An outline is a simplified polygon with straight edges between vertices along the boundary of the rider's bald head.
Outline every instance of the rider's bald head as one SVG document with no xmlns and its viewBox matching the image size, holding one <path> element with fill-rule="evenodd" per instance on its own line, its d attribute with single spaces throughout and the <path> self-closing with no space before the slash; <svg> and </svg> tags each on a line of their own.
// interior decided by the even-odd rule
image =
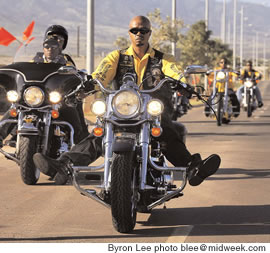
<svg viewBox="0 0 270 253">
<path fill-rule="evenodd" d="M 151 29 L 151 25 L 150 21 L 147 17 L 143 16 L 137 16 L 133 18 L 132 18 L 130 22 L 129 27 L 130 29 L 136 27 L 138 27 L 138 25 L 142 27 L 144 27 L 150 29 Z"/>
</svg>

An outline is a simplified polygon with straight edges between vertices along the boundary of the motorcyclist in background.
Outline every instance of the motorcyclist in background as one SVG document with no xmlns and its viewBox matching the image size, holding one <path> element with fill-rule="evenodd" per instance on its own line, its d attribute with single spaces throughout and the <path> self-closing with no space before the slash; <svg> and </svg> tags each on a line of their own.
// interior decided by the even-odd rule
<svg viewBox="0 0 270 253">
<path fill-rule="evenodd" d="M 246 68 L 245 68 L 242 70 L 241 71 L 240 77 L 242 84 L 246 78 L 250 78 L 253 80 L 255 79 L 257 85 L 258 83 L 260 79 L 261 81 L 262 76 L 261 73 L 260 73 L 254 69 L 253 70 L 253 65 L 251 60 L 249 60 L 246 64 Z M 255 93 L 259 108 L 263 106 L 262 98 L 261 93 L 258 87 L 256 84 Z M 242 94 L 244 91 L 244 85 L 243 85 L 239 87 L 237 91 L 237 97 L 239 101 L 240 103 L 242 99 Z"/>
<path fill-rule="evenodd" d="M 72 125 L 74 129 L 74 144 L 79 143 L 83 139 L 89 135 L 89 134 L 83 115 L 81 116 L 78 111 L 76 107 L 69 107 L 63 103 L 62 107 L 59 110 L 59 116 L 58 120 L 66 121 Z M 39 63 L 56 63 L 64 65 L 73 65 L 65 58 L 63 54 L 60 54 L 61 50 L 60 49 L 60 45 L 55 38 L 45 38 L 45 41 L 43 43 L 43 52 L 38 52 L 32 61 Z M 12 123 L 8 123 L 0 127 L 0 147 L 3 146 L 3 140 L 11 133 L 11 138 L 7 144 L 11 146 L 16 145 L 16 137 L 17 139 L 16 130 L 16 124 Z M 55 176 L 56 172 L 55 170 L 50 172 L 42 170 L 42 167 L 40 171 L 52 178 Z M 1 120 L 2 121 L 6 119 L 12 119 L 8 110 L 4 115 Z M 64 178 L 63 180 L 64 184 L 65 182 Z"/>
<path fill-rule="evenodd" d="M 234 90 L 235 90 L 234 84 L 233 81 L 233 76 L 238 77 L 238 75 L 237 74 L 233 72 L 229 72 L 228 75 L 228 94 L 232 103 L 234 115 L 234 117 L 238 117 L 240 113 L 240 104 Z M 220 59 L 219 63 L 219 67 L 215 68 L 215 70 L 220 70 L 224 69 L 225 70 L 229 70 L 228 62 L 227 58 L 224 57 Z M 213 85 L 214 81 L 214 72 L 211 72 L 208 77 L 208 81 Z M 205 108 L 205 115 L 208 117 L 210 114 L 210 109 L 208 105 L 206 105 Z M 209 99 L 209 101 L 211 105 L 211 101 Z M 211 88 L 214 89 L 214 87 Z"/>
<path fill-rule="evenodd" d="M 46 30 L 44 37 L 44 40 L 51 38 L 56 39 L 60 46 L 59 50 L 59 54 L 63 55 L 68 64 L 65 65 L 73 65 L 75 68 L 76 66 L 75 64 L 71 57 L 67 54 L 63 53 L 67 45 L 69 36 L 68 37 L 68 32 L 65 27 L 64 27 L 60 25 L 54 25 L 56 24 L 49 26 Z M 84 133 L 88 133 L 88 129 L 86 124 L 85 122 L 83 108 L 83 103 L 79 101 L 76 107 L 77 110 L 80 118 L 80 122 Z"/>
<path fill-rule="evenodd" d="M 101 62 L 96 71 L 92 74 L 93 78 L 99 79 L 106 87 L 112 81 L 114 81 L 114 88 L 117 89 L 122 85 L 122 77 L 127 73 L 132 73 L 137 75 L 137 84 L 142 84 L 142 89 L 152 89 L 158 81 L 167 75 L 175 79 L 179 78 L 180 72 L 173 58 L 151 47 L 148 42 L 151 35 L 151 25 L 149 20 L 143 16 L 136 16 L 130 21 L 129 30 L 129 34 L 131 41 L 131 46 L 123 50 L 116 50 L 107 55 Z M 191 155 L 187 149 L 184 142 L 179 137 L 177 129 L 171 118 L 172 112 L 171 99 L 172 93 L 169 83 L 153 94 L 153 96 L 163 101 L 165 109 L 162 115 L 161 125 L 163 130 L 159 140 L 165 144 L 163 152 L 168 160 L 175 166 L 189 166 L 189 183 L 194 186 L 199 185 L 207 177 L 215 173 L 219 167 L 221 158 L 217 155 L 211 155 L 203 161 L 199 154 Z M 42 167 L 47 170 L 54 169 L 66 175 L 70 175 L 72 169 L 69 165 L 70 161 L 75 165 L 86 166 L 98 158 L 102 153 L 102 139 L 91 135 L 72 148 L 70 152 L 66 152 L 57 160 L 47 157 L 40 153 L 36 153 L 33 158 L 37 167 Z M 153 71 L 156 75 L 152 76 Z"/>
<path fill-rule="evenodd" d="M 60 46 L 59 49 L 59 54 L 62 54 L 66 61 L 67 61 L 67 65 L 71 65 L 76 66 L 74 61 L 72 59 L 68 54 L 63 53 L 63 51 L 66 47 L 68 42 L 68 33 L 66 29 L 63 26 L 59 25 L 50 25 L 46 30 L 44 37 L 44 41 L 47 39 L 53 38 L 54 39 L 58 42 Z"/>
</svg>

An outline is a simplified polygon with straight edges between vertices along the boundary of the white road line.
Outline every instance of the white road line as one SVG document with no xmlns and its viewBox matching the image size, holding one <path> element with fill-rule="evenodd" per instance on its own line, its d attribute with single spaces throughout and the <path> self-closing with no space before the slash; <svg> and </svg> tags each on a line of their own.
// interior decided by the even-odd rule
<svg viewBox="0 0 270 253">
<path fill-rule="evenodd" d="M 173 231 L 173 232 L 170 237 L 169 236 L 165 243 L 184 243 L 186 239 L 192 230 L 194 226 L 190 225 L 188 225 L 184 226 L 176 227 Z"/>
</svg>

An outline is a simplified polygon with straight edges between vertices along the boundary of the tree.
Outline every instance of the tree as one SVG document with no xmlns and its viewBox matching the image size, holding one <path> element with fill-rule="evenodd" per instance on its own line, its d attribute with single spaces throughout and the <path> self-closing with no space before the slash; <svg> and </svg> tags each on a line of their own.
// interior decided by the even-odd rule
<svg viewBox="0 0 270 253">
<path fill-rule="evenodd" d="M 152 27 L 151 46 L 165 53 L 171 53 L 171 44 L 172 42 L 176 43 L 182 38 L 181 31 L 184 27 L 184 23 L 182 19 L 177 19 L 173 22 L 171 19 L 171 17 L 167 16 L 165 20 L 162 19 L 160 9 L 156 8 L 153 13 L 148 13 L 148 17 L 151 22 Z"/>
<path fill-rule="evenodd" d="M 129 41 L 127 38 L 123 37 L 118 37 L 114 43 L 114 44 L 117 48 L 122 49 L 129 47 L 130 42 Z"/>
<path fill-rule="evenodd" d="M 183 36 L 183 39 L 177 44 L 181 49 L 180 65 L 183 67 L 194 64 L 203 65 L 208 65 L 209 67 L 213 67 L 221 57 L 226 57 L 229 61 L 232 56 L 232 50 L 229 49 L 228 45 L 223 44 L 220 40 L 210 40 L 211 31 L 206 31 L 205 22 L 203 21 L 199 21 L 192 25 L 185 36 Z"/>
</svg>

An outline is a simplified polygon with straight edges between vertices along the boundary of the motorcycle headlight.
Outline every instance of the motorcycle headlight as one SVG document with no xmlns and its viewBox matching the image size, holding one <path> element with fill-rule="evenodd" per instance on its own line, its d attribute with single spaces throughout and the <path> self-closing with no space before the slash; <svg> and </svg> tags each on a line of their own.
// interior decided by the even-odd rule
<svg viewBox="0 0 270 253">
<path fill-rule="evenodd" d="M 249 80 L 250 81 L 245 81 L 244 85 L 249 88 L 251 88 L 253 86 L 253 82 Z"/>
<path fill-rule="evenodd" d="M 139 97 L 136 93 L 131 91 L 125 90 L 126 91 L 121 91 L 114 96 L 112 103 L 112 107 L 114 111 L 116 114 L 117 115 L 124 118 L 130 118 L 134 116 L 139 112 L 140 106 L 140 101 Z"/>
<path fill-rule="evenodd" d="M 28 106 L 35 107 L 39 106 L 43 103 L 45 96 L 44 97 L 44 93 L 39 87 L 35 87 L 34 86 L 27 88 L 24 92 L 24 96 L 23 96 L 25 101 Z"/>
<path fill-rule="evenodd" d="M 226 76 L 224 72 L 218 72 L 216 78 L 216 79 L 220 81 L 220 80 L 225 79 Z"/>
<path fill-rule="evenodd" d="M 61 101 L 62 97 L 60 93 L 56 91 L 51 92 L 49 94 L 49 98 L 50 102 L 54 103 L 55 104 L 59 103 Z"/>
<path fill-rule="evenodd" d="M 147 105 L 147 111 L 150 115 L 155 116 L 160 116 L 163 111 L 164 107 L 163 103 L 159 100 L 155 99 L 151 100 L 150 100 Z"/>
<path fill-rule="evenodd" d="M 19 97 L 19 96 L 18 92 L 14 90 L 11 90 L 7 92 L 7 99 L 8 101 L 13 103 L 18 101 Z"/>
<path fill-rule="evenodd" d="M 101 115 L 105 114 L 106 110 L 106 103 L 102 100 L 97 100 L 93 102 L 91 106 L 91 110 L 93 113 L 94 114 L 97 116 L 101 116 Z"/>
</svg>

